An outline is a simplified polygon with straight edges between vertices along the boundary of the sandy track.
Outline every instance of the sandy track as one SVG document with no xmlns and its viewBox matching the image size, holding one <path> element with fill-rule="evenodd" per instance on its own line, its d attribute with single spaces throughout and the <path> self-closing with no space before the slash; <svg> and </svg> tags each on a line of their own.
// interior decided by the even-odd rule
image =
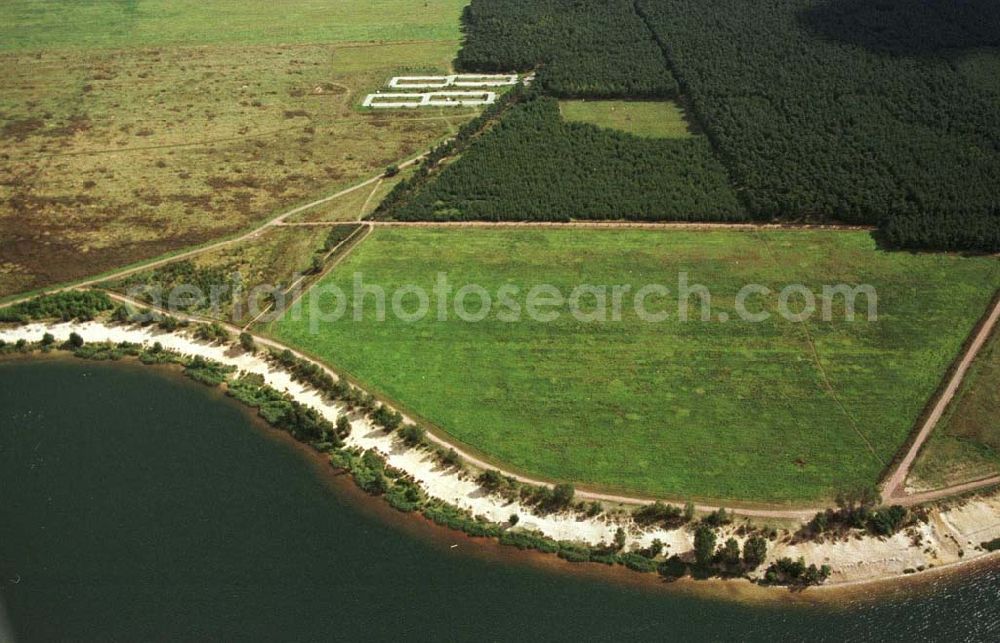
<svg viewBox="0 0 1000 643">
<path fill-rule="evenodd" d="M 968 346 L 953 370 L 950 378 L 919 430 L 910 447 L 895 469 L 888 477 L 882 488 L 883 496 L 886 501 L 908 501 L 912 504 L 926 500 L 912 500 L 915 498 L 936 499 L 992 485 L 1000 481 L 1000 476 L 978 481 L 960 484 L 941 489 L 908 496 L 902 491 L 905 480 L 921 448 L 939 422 L 945 410 L 959 389 L 967 371 L 986 342 L 1000 318 L 1000 296 L 997 296 L 989 313 L 984 322 L 980 324 Z"/>
<path fill-rule="evenodd" d="M 0 308 L 12 306 L 45 294 L 51 294 L 68 290 L 93 286 L 102 282 L 118 279 L 140 272 L 160 267 L 167 264 L 248 240 L 256 237 L 271 227 L 282 225 L 287 218 L 339 198 L 357 190 L 373 184 L 383 179 L 383 175 L 380 174 L 333 194 L 283 212 L 242 235 L 195 248 L 132 267 L 86 279 L 85 280 L 46 289 L 0 304 Z M 427 152 L 402 163 L 397 167 L 404 168 L 419 162 Z M 329 226 L 338 222 L 325 222 L 317 225 Z"/>
<path fill-rule="evenodd" d="M 822 230 L 852 232 L 863 231 L 873 232 L 876 227 L 866 226 L 806 224 L 785 223 L 781 224 L 753 223 L 715 223 L 679 222 L 597 221 L 454 221 L 392 221 L 370 220 L 365 222 L 377 227 L 477 228 L 567 228 L 677 230 L 720 230 L 753 231 L 782 230 Z M 324 225 L 324 222 L 283 222 L 278 225 L 291 226 L 313 226 Z"/>
</svg>

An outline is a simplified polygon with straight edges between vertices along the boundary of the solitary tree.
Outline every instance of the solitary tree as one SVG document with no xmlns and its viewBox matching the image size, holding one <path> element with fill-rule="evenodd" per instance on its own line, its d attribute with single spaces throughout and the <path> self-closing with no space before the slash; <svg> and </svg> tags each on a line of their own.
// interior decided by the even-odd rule
<svg viewBox="0 0 1000 643">
<path fill-rule="evenodd" d="M 69 345 L 75 348 L 79 348 L 83 346 L 84 342 L 83 338 L 77 333 L 74 332 L 70 334 L 69 341 Z"/>
<path fill-rule="evenodd" d="M 616 550 L 620 550 L 624 548 L 626 543 L 626 534 L 623 528 L 619 527 L 616 531 L 614 538 L 614 545 Z"/>
<path fill-rule="evenodd" d="M 569 505 L 573 499 L 575 494 L 575 490 L 572 484 L 563 483 L 555 486 L 553 490 L 552 501 L 553 506 L 563 508 Z"/>
<path fill-rule="evenodd" d="M 728 567 L 735 567 L 740 563 L 741 555 L 739 544 L 735 538 L 730 537 L 720 549 L 719 556 L 723 563 Z"/>
<path fill-rule="evenodd" d="M 336 422 L 336 432 L 339 437 L 344 438 L 350 435 L 351 429 L 350 421 L 346 415 L 340 415 Z"/>
<path fill-rule="evenodd" d="M 744 563 L 751 569 L 759 567 L 765 560 L 767 553 L 767 540 L 761 536 L 756 535 L 749 537 L 744 545 L 743 554 Z"/>
<path fill-rule="evenodd" d="M 256 345 L 253 337 L 250 333 L 246 332 L 241 332 L 239 338 L 240 344 L 243 349 L 247 352 L 252 353 L 256 351 Z"/>
<path fill-rule="evenodd" d="M 703 524 L 696 528 L 694 542 L 696 563 L 703 567 L 707 566 L 712 562 L 715 551 L 717 538 L 714 530 Z"/>
<path fill-rule="evenodd" d="M 323 271 L 324 265 L 323 259 L 318 255 L 313 255 L 312 261 L 310 269 L 311 273 L 317 274 Z"/>
</svg>

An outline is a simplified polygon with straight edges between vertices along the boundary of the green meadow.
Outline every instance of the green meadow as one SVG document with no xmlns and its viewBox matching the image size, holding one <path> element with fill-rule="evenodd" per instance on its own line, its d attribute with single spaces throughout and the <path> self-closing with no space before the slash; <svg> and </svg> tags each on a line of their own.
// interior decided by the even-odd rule
<svg viewBox="0 0 1000 643">
<path fill-rule="evenodd" d="M 371 295 L 356 322 L 350 312 L 335 322 L 292 313 L 268 329 L 272 335 L 334 365 L 485 458 L 520 472 L 591 488 L 670 498 L 789 504 L 817 503 L 844 488 L 874 484 L 905 438 L 1000 283 L 1000 265 L 995 259 L 882 252 L 867 233 L 817 231 L 711 232 L 557 229 L 380 228 L 316 288 L 352 290 L 355 272 L 390 295 L 403 285 L 417 285 L 430 293 L 430 315 L 419 321 L 377 320 Z M 657 323 L 640 320 L 627 297 L 619 321 L 583 321 L 564 311 L 555 321 L 503 321 L 494 311 L 478 324 L 459 320 L 449 304 L 447 321 L 437 321 L 437 299 L 431 291 L 441 271 L 454 288 L 475 283 L 494 296 L 502 286 L 517 287 L 522 310 L 527 290 L 546 283 L 568 295 L 577 285 L 665 285 L 676 295 L 680 273 L 711 290 L 710 321 L 699 320 L 700 299 L 690 297 L 691 321 L 679 321 L 673 296 L 650 298 L 648 309 L 674 313 Z M 842 298 L 834 303 L 832 321 L 791 322 L 776 314 L 780 289 L 793 282 L 821 294 L 823 285 L 870 284 L 877 292 L 878 319 L 867 321 L 865 299 L 860 297 L 856 321 L 844 320 Z M 773 313 L 766 322 L 738 320 L 735 297 L 744 285 L 753 283 L 772 289 L 747 300 L 748 311 Z M 333 311 L 336 297 L 317 294 L 317 310 Z M 419 300 L 412 292 L 399 300 L 412 313 Z M 586 312 L 597 299 L 584 297 L 580 305 Z M 477 310 L 476 295 L 467 298 L 467 310 Z M 790 308 L 798 312 L 802 299 L 791 297 Z"/>
<path fill-rule="evenodd" d="M 673 101 L 578 100 L 560 100 L 560 111 L 563 118 L 571 122 L 583 122 L 610 129 L 618 130 L 639 136 L 653 138 L 689 138 L 693 135 L 689 124 L 681 107 Z"/>
<path fill-rule="evenodd" d="M 2 7 L 4 19 L 0 24 L 0 50 L 27 50 L 59 48 L 115 48 L 141 46 L 220 44 L 242 45 L 435 40 L 460 40 L 459 17 L 467 0 L 283 0 L 279 2 L 259 0 L 135 0 L 113 1 L 47 0 L 7 0 Z"/>
</svg>

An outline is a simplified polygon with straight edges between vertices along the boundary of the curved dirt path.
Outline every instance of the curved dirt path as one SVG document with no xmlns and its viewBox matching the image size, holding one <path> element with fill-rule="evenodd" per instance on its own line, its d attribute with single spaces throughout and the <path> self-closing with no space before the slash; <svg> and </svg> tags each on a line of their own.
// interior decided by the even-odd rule
<svg viewBox="0 0 1000 643">
<path fill-rule="evenodd" d="M 946 488 L 910 495 L 906 494 L 903 486 L 913 464 L 921 448 L 939 422 L 948 405 L 953 399 L 960 387 L 967 371 L 986 342 L 1000 318 L 1000 296 L 997 296 L 987 317 L 979 326 L 967 348 L 957 363 L 947 383 L 930 412 L 924 421 L 905 455 L 883 485 L 883 498 L 887 501 L 906 502 L 913 504 L 923 501 L 914 498 L 936 499 L 988 486 L 1000 482 L 1000 476 L 951 486 Z"/>
<path fill-rule="evenodd" d="M 80 281 L 40 290 L 31 294 L 0 303 L 0 309 L 12 306 L 32 299 L 38 296 L 91 286 L 107 281 L 121 278 L 140 272 L 157 268 L 170 263 L 195 256 L 233 244 L 242 242 L 256 237 L 269 228 L 282 225 L 299 225 L 284 223 L 287 218 L 326 203 L 373 184 L 383 179 L 383 175 L 379 174 L 336 193 L 313 201 L 284 212 L 266 221 L 242 235 L 212 243 L 148 262 L 129 268 L 107 273 Z M 405 168 L 418 162 L 429 153 L 425 152 L 399 164 L 398 168 Z M 329 226 L 337 222 L 325 222 L 317 225 Z"/>
</svg>

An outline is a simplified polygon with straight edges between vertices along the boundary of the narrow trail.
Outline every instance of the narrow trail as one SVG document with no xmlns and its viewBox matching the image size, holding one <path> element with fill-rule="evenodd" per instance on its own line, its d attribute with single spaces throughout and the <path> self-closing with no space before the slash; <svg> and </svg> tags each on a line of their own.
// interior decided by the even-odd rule
<svg viewBox="0 0 1000 643">
<path fill-rule="evenodd" d="M 284 305 L 286 310 L 296 304 L 308 291 L 311 287 L 320 281 L 348 257 L 372 232 L 372 227 L 368 225 L 362 225 L 339 244 L 326 255 L 324 259 L 326 262 L 336 252 L 342 248 L 345 248 L 330 264 L 325 266 L 321 272 L 314 276 L 313 283 L 306 288 L 300 289 L 296 295 Z M 247 326 L 248 329 L 252 323 Z"/>
<path fill-rule="evenodd" d="M 372 201 L 375 195 L 384 182 L 384 177 L 382 177 L 375 185 L 362 205 L 358 214 L 358 220 L 362 220 L 366 213 L 368 207 Z"/>
<path fill-rule="evenodd" d="M 343 255 L 330 265 L 325 267 L 315 278 L 308 288 L 302 288 L 292 300 L 285 305 L 285 309 L 295 304 L 313 284 L 317 282 L 343 260 Z M 364 230 L 364 226 L 360 226 L 347 237 L 326 253 L 323 257 L 324 264 L 337 252 Z M 275 304 L 271 303 L 245 325 L 242 330 L 247 331 L 265 315 L 273 309 Z M 302 275 L 288 287 L 287 292 L 293 292 L 312 275 Z M 370 228 L 355 244 L 343 254 L 347 254 L 370 233 Z"/>
<path fill-rule="evenodd" d="M 871 441 L 864 433 L 841 399 L 828 374 L 817 348 L 807 321 L 800 322 L 805 340 L 810 350 L 811 356 L 824 387 L 830 397 L 837 405 L 854 431 L 866 446 L 868 450 L 879 464 L 885 466 L 886 462 L 880 457 Z M 775 265 L 780 267 L 779 260 L 765 236 L 757 235 Z"/>
<path fill-rule="evenodd" d="M 121 270 L 111 272 L 72 283 L 41 290 L 32 294 L 13 299 L 1 304 L 0 309 L 12 306 L 46 294 L 50 294 L 97 285 L 103 282 L 122 278 L 140 272 L 157 268 L 170 263 L 195 256 L 255 238 L 271 227 L 286 225 L 285 219 L 331 201 L 378 182 L 383 179 L 383 175 L 379 174 L 336 193 L 313 201 L 284 212 L 264 222 L 242 235 L 212 243 Z M 399 164 L 399 168 L 405 168 L 418 162 L 428 154 L 424 152 L 418 156 Z M 328 226 L 336 222 L 324 222 L 317 225 Z"/>
<path fill-rule="evenodd" d="M 773 223 L 714 223 L 674 222 L 598 221 L 472 221 L 398 221 L 370 220 L 365 222 L 377 227 L 478 228 L 553 228 L 636 229 L 663 230 L 690 230 L 694 231 L 715 230 L 756 231 L 779 230 L 820 230 L 850 232 L 866 231 L 871 232 L 877 228 L 869 226 L 817 224 Z M 284 222 L 279 225 L 292 226 L 307 226 L 324 225 L 324 222 Z"/>
<path fill-rule="evenodd" d="M 881 487 L 884 499 L 898 502 L 918 498 L 936 499 L 985 487 L 1000 483 L 1000 476 L 952 486 L 938 490 L 909 495 L 905 493 L 904 484 L 912 466 L 922 447 L 941 419 L 946 409 L 957 393 L 969 368 L 989 338 L 1000 319 L 1000 293 L 996 294 L 990 311 L 984 320 L 973 333 L 972 339 L 956 364 L 948 381 L 920 428 L 906 453 Z"/>
</svg>

